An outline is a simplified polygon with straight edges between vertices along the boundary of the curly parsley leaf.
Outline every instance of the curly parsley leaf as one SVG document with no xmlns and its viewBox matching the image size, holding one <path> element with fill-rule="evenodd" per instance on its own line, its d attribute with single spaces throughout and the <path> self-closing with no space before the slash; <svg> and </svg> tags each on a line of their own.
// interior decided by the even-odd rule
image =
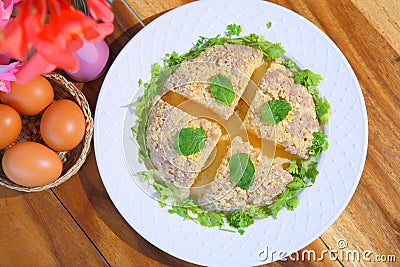
<svg viewBox="0 0 400 267">
<path fill-rule="evenodd" d="M 298 205 L 299 201 L 298 196 L 295 196 L 286 200 L 285 205 L 288 210 L 293 211 Z"/>
<path fill-rule="evenodd" d="M 228 77 L 221 75 L 222 74 L 219 74 L 212 76 L 210 82 L 210 90 L 213 96 L 216 100 L 218 102 L 226 105 L 230 105 L 233 101 L 235 97 L 235 93 L 231 82 Z"/>
<path fill-rule="evenodd" d="M 272 23 L 270 20 L 269 23 L 268 21 L 266 25 L 267 29 L 270 29 L 272 27 Z"/>
<path fill-rule="evenodd" d="M 207 212 L 203 212 L 199 213 L 197 219 L 196 219 L 200 224 L 200 225 L 208 227 L 213 227 L 217 226 L 219 227 L 223 226 L 224 222 L 222 217 L 221 214 L 215 212 L 209 211 Z"/>
<path fill-rule="evenodd" d="M 328 141 L 327 140 L 326 141 L 327 137 L 324 133 L 320 132 L 314 132 L 313 135 L 313 142 L 311 147 L 309 151 L 309 154 L 317 158 L 321 153 L 323 151 L 328 149 L 329 145 Z"/>
<path fill-rule="evenodd" d="M 226 26 L 228 36 L 239 36 L 242 31 L 242 29 L 241 25 L 237 25 L 236 23 L 228 25 L 227 24 L 227 28 Z"/>
<path fill-rule="evenodd" d="M 317 86 L 320 82 L 322 80 L 322 76 L 311 71 L 312 70 L 307 69 L 305 70 L 297 71 L 293 72 L 295 79 L 296 83 L 303 85 L 308 88 L 308 87 L 313 86 Z"/>
<path fill-rule="evenodd" d="M 170 184 L 168 184 L 161 180 L 154 180 L 153 183 L 153 187 L 159 194 L 158 202 L 161 207 L 165 207 L 166 205 L 165 201 L 169 199 L 174 199 L 179 196 L 180 193 L 178 189 L 174 186 Z"/>
<path fill-rule="evenodd" d="M 239 153 L 232 156 L 229 161 L 230 177 L 233 182 L 239 187 L 244 190 L 248 190 L 253 182 L 254 180 L 255 168 L 253 163 L 251 160 L 249 155 L 245 153 Z"/>
<path fill-rule="evenodd" d="M 248 227 L 254 223 L 254 219 L 253 218 L 247 211 L 243 210 L 236 210 L 226 214 L 226 217 L 229 225 L 239 230 L 237 231 L 242 235 L 245 231 L 241 228 L 244 228 Z"/>
<path fill-rule="evenodd" d="M 296 62 L 292 61 L 294 60 L 288 59 L 284 61 L 283 60 L 282 65 L 283 65 L 288 68 L 288 69 L 293 70 L 297 68 L 297 66 Z"/>
<path fill-rule="evenodd" d="M 331 112 L 331 108 L 329 103 L 325 97 L 323 97 L 318 99 L 315 105 L 316 114 L 319 119 L 323 124 L 327 124 L 329 120 L 329 116 Z"/>
<path fill-rule="evenodd" d="M 261 116 L 261 120 L 271 125 L 275 125 L 282 121 L 284 119 L 285 119 L 288 114 L 292 109 L 292 108 L 289 103 L 283 100 L 270 100 L 262 106 Z"/>
<path fill-rule="evenodd" d="M 313 161 L 307 165 L 306 177 L 307 177 L 312 181 L 310 182 L 315 183 L 316 177 L 318 176 L 319 172 L 316 167 L 317 167 L 317 162 Z"/>
<path fill-rule="evenodd" d="M 195 128 L 182 128 L 175 136 L 173 142 L 173 147 L 176 152 L 181 155 L 188 156 L 198 153 L 205 145 L 206 137 L 206 132 L 201 128 L 193 129 Z"/>
<path fill-rule="evenodd" d="M 163 75 L 161 70 L 161 66 L 157 63 L 154 63 L 151 75 L 151 79 L 149 83 L 143 83 L 140 79 L 137 83 L 144 86 L 144 95 L 135 102 L 129 105 L 135 109 L 136 116 L 137 118 L 135 124 L 131 128 L 133 139 L 138 145 L 139 151 L 139 163 L 142 163 L 146 160 L 150 160 L 149 151 L 146 145 L 146 138 L 147 120 L 149 112 L 151 108 L 152 99 L 157 95 L 162 87 L 163 81 Z"/>
</svg>

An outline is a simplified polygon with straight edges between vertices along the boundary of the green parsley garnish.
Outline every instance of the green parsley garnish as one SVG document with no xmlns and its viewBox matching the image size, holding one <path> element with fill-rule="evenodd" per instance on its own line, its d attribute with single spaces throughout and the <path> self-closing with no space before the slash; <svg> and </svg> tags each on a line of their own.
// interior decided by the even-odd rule
<svg viewBox="0 0 400 267">
<path fill-rule="evenodd" d="M 309 151 L 309 154 L 317 158 L 323 150 L 327 150 L 329 146 L 329 144 L 327 140 L 326 141 L 327 137 L 324 133 L 320 132 L 315 132 L 314 131 L 313 136 L 314 137 L 312 145 Z"/>
<path fill-rule="evenodd" d="M 303 85 L 308 88 L 310 86 L 317 86 L 320 82 L 322 80 L 322 76 L 311 71 L 312 70 L 307 69 L 306 70 L 298 71 L 294 72 L 294 76 L 296 81 L 296 83 Z"/>
<path fill-rule="evenodd" d="M 137 117 L 135 124 L 131 128 L 132 133 L 134 140 L 138 145 L 139 151 L 139 163 L 143 163 L 144 160 L 150 160 L 149 151 L 146 145 L 146 138 L 147 120 L 151 107 L 152 100 L 160 91 L 162 87 L 163 83 L 163 78 L 164 74 L 161 70 L 161 66 L 157 63 L 155 63 L 152 70 L 150 82 L 143 84 L 142 80 L 137 81 L 139 86 L 144 85 L 144 95 L 135 102 L 129 106 L 135 108 L 135 112 Z"/>
<path fill-rule="evenodd" d="M 261 120 L 271 125 L 275 125 L 282 121 L 284 119 L 285 119 L 288 114 L 292 109 L 289 103 L 285 101 L 281 100 L 271 100 L 269 101 L 263 105 L 261 113 Z"/>
<path fill-rule="evenodd" d="M 179 154 L 186 156 L 192 155 L 197 153 L 204 147 L 206 138 L 206 132 L 201 128 L 194 129 L 192 128 L 182 128 L 175 136 L 173 142 L 173 147 L 175 151 Z"/>
<path fill-rule="evenodd" d="M 233 182 L 239 187 L 244 190 L 248 190 L 253 182 L 254 180 L 255 168 L 251 160 L 249 155 L 245 153 L 239 153 L 232 156 L 229 161 L 230 177 Z"/>
<path fill-rule="evenodd" d="M 329 120 L 329 116 L 331 112 L 329 103 L 325 97 L 323 97 L 318 99 L 315 105 L 316 114 L 319 119 L 323 124 L 327 124 Z"/>
<path fill-rule="evenodd" d="M 308 187 L 306 178 L 313 183 L 315 182 L 315 179 L 318 173 L 316 169 L 317 162 L 311 162 L 306 165 L 305 161 L 299 160 L 301 161 L 291 161 L 289 166 L 286 170 L 295 178 L 286 186 L 286 189 L 278 196 L 276 200 L 269 208 L 271 212 L 272 217 L 276 218 L 279 211 L 285 206 L 288 210 L 294 210 L 298 205 L 298 201 L 297 192 L 303 189 Z"/>
<path fill-rule="evenodd" d="M 246 228 L 254 223 L 254 218 L 250 215 L 248 211 L 242 210 L 236 210 L 234 211 L 226 214 L 227 222 L 228 220 L 229 225 L 239 230 L 237 231 L 242 235 L 245 231 L 241 228 Z"/>
<path fill-rule="evenodd" d="M 266 25 L 267 29 L 270 29 L 272 27 L 272 23 L 270 20 L 269 23 L 268 21 Z"/>
<path fill-rule="evenodd" d="M 161 207 L 165 207 L 166 205 L 166 200 L 171 199 L 175 199 L 178 197 L 180 193 L 178 189 L 174 186 L 170 184 L 168 184 L 164 181 L 163 180 L 159 171 L 155 170 L 148 170 L 146 171 L 138 172 L 137 174 L 142 182 L 146 182 L 147 181 L 149 185 L 153 185 L 152 186 L 159 194 L 158 202 Z"/>
<path fill-rule="evenodd" d="M 218 102 L 226 105 L 230 105 L 233 101 L 235 97 L 235 93 L 231 82 L 228 77 L 221 75 L 222 74 L 219 74 L 212 76 L 210 82 L 210 90 L 213 96 L 216 100 Z"/>
<path fill-rule="evenodd" d="M 308 69 L 300 71 L 295 71 L 293 72 L 295 79 L 296 83 L 300 84 L 306 87 L 316 103 L 318 96 L 318 91 L 316 88 L 322 79 L 321 75 L 315 73 Z"/>
<path fill-rule="evenodd" d="M 284 61 L 283 60 L 282 65 L 283 65 L 289 69 L 291 70 L 295 70 L 297 67 L 297 66 L 296 62 L 292 61 L 294 60 L 288 59 Z"/>
<path fill-rule="evenodd" d="M 239 36 L 242 31 L 242 29 L 241 25 L 238 25 L 234 23 L 234 24 L 227 25 L 227 28 L 226 26 L 228 36 Z"/>
</svg>

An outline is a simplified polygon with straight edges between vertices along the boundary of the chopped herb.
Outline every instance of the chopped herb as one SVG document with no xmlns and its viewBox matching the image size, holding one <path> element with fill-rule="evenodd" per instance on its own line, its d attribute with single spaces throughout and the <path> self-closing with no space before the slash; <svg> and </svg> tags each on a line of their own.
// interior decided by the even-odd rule
<svg viewBox="0 0 400 267">
<path fill-rule="evenodd" d="M 323 124 L 327 124 L 329 120 L 329 116 L 331 112 L 329 103 L 325 97 L 323 97 L 318 99 L 315 105 L 316 114 L 319 119 Z"/>
<path fill-rule="evenodd" d="M 272 22 L 269 21 L 266 25 L 267 29 L 270 29 L 272 26 Z"/>
<path fill-rule="evenodd" d="M 271 100 L 269 101 L 263 105 L 261 115 L 261 119 L 265 122 L 272 125 L 276 125 L 284 119 L 285 119 L 288 114 L 292 109 L 289 103 L 285 101 L 281 100 Z"/>
<path fill-rule="evenodd" d="M 158 202 L 161 207 L 165 207 L 166 206 L 165 201 L 169 199 L 175 199 L 180 193 L 178 189 L 174 186 L 170 184 L 166 184 L 164 181 L 160 180 L 154 180 L 153 183 L 153 187 L 160 195 L 158 199 Z"/>
<path fill-rule="evenodd" d="M 314 137 L 312 145 L 309 151 L 309 154 L 317 158 L 323 150 L 327 150 L 329 146 L 329 144 L 327 140 L 326 141 L 327 136 L 324 133 L 320 132 L 315 132 L 314 131 L 313 136 Z"/>
<path fill-rule="evenodd" d="M 197 220 L 200 224 L 200 225 L 208 227 L 222 226 L 224 223 L 222 216 L 218 213 L 210 211 L 206 212 L 202 212 L 198 214 Z"/>
<path fill-rule="evenodd" d="M 311 71 L 312 70 L 307 69 L 306 70 L 298 71 L 293 72 L 295 79 L 296 83 L 303 85 L 308 88 L 308 87 L 313 86 L 317 86 L 320 82 L 322 80 L 322 76 Z"/>
<path fill-rule="evenodd" d="M 296 62 L 292 61 L 294 60 L 288 59 L 284 61 L 283 60 L 282 65 L 283 65 L 289 69 L 291 70 L 295 70 L 297 67 L 297 66 Z"/>
<path fill-rule="evenodd" d="M 139 177 L 141 182 L 148 182 L 152 181 L 156 179 L 160 176 L 159 171 L 152 169 L 150 170 L 142 171 L 137 173 L 137 174 Z"/>
<path fill-rule="evenodd" d="M 230 177 L 233 182 L 239 187 L 244 190 L 248 190 L 253 182 L 254 180 L 255 168 L 248 154 L 244 153 L 239 153 L 232 156 L 229 161 Z"/>
<path fill-rule="evenodd" d="M 308 91 L 311 95 L 315 103 L 316 102 L 318 101 L 318 96 L 319 92 L 316 86 L 309 86 L 307 89 Z"/>
<path fill-rule="evenodd" d="M 247 211 L 243 210 L 236 210 L 226 214 L 226 217 L 229 224 L 230 225 L 235 228 L 239 229 L 241 228 L 245 228 L 253 224 L 254 222 L 254 220 Z"/>
<path fill-rule="evenodd" d="M 297 174 L 299 173 L 299 169 L 296 161 L 291 161 L 289 166 L 286 170 L 291 174 Z"/>
<path fill-rule="evenodd" d="M 204 147 L 206 138 L 206 132 L 201 128 L 194 129 L 192 128 L 182 128 L 175 136 L 173 142 L 173 147 L 175 151 L 179 154 L 186 156 L 192 155 L 197 153 Z"/>
<path fill-rule="evenodd" d="M 140 88 L 143 84 L 143 81 L 144 80 L 140 79 L 138 81 L 138 85 Z"/>
<path fill-rule="evenodd" d="M 216 75 L 212 76 L 210 82 L 210 90 L 213 96 L 218 102 L 226 105 L 230 105 L 233 101 L 235 97 L 235 93 L 231 82 L 228 77 L 218 74 Z"/>
<path fill-rule="evenodd" d="M 227 28 L 226 26 L 228 36 L 239 36 L 242 31 L 242 29 L 241 25 L 238 25 L 234 23 L 234 24 L 227 25 Z"/>
<path fill-rule="evenodd" d="M 261 207 L 253 206 L 253 205 L 249 207 L 248 211 L 249 215 L 253 217 L 253 218 L 260 219 L 266 218 L 270 216 L 271 215 L 271 211 L 270 210 L 267 206 Z"/>
<path fill-rule="evenodd" d="M 162 76 L 161 67 L 158 63 L 154 63 L 151 75 L 151 79 L 149 83 L 144 83 L 144 95 L 135 102 L 129 105 L 135 109 L 136 116 L 137 118 L 135 124 L 131 128 L 132 134 L 134 139 L 138 145 L 139 151 L 139 163 L 143 163 L 143 161 L 150 159 L 149 154 L 149 150 L 146 145 L 146 138 L 147 120 L 148 116 L 151 106 L 152 100 L 159 92 L 162 87 L 163 81 Z"/>
<path fill-rule="evenodd" d="M 299 201 L 298 196 L 295 196 L 286 200 L 285 205 L 288 210 L 293 211 L 298 205 Z"/>
<path fill-rule="evenodd" d="M 319 172 L 316 167 L 317 167 L 317 162 L 313 161 L 309 163 L 308 163 L 307 167 L 306 176 L 307 177 L 311 180 L 312 183 L 315 183 L 316 177 L 318 176 Z"/>
</svg>

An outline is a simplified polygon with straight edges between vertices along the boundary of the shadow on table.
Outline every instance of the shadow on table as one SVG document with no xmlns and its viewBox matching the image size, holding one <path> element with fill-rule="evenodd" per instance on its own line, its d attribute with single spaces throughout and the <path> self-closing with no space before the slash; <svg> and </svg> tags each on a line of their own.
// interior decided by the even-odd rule
<svg viewBox="0 0 400 267">
<path fill-rule="evenodd" d="M 162 264 L 166 264 L 176 266 L 196 266 L 182 261 L 160 250 L 148 242 L 132 229 L 120 214 L 112 203 L 103 185 L 98 170 L 93 150 L 89 156 L 87 162 L 79 173 L 81 184 L 91 204 L 100 218 L 116 236 L 126 244 L 136 251 L 147 257 L 152 259 Z M 110 246 L 114 246 L 111 243 Z"/>
</svg>

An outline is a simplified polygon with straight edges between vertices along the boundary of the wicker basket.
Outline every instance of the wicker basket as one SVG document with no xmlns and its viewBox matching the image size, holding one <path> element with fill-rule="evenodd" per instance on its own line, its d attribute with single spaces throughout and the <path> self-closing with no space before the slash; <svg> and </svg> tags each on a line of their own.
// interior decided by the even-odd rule
<svg viewBox="0 0 400 267">
<path fill-rule="evenodd" d="M 80 106 L 85 117 L 86 123 L 85 135 L 84 138 L 79 145 L 72 150 L 65 152 L 61 152 L 57 153 L 63 162 L 63 170 L 61 175 L 58 179 L 51 183 L 46 185 L 34 187 L 27 187 L 19 185 L 13 182 L 6 177 L 0 163 L 0 184 L 11 189 L 27 192 L 35 192 L 45 190 L 56 186 L 64 182 L 77 173 L 85 161 L 90 149 L 91 141 L 93 134 L 93 121 L 88 103 L 82 92 L 75 87 L 75 85 L 68 81 L 61 75 L 56 73 L 55 73 L 54 73 L 43 76 L 47 78 L 53 87 L 56 100 L 63 99 L 68 99 L 72 100 Z M 35 116 L 21 116 L 23 127 L 19 137 L 13 144 L 24 141 L 32 141 L 44 144 L 39 131 L 42 113 Z M 7 148 L 0 150 L 0 162 L 2 158 Z"/>
</svg>

